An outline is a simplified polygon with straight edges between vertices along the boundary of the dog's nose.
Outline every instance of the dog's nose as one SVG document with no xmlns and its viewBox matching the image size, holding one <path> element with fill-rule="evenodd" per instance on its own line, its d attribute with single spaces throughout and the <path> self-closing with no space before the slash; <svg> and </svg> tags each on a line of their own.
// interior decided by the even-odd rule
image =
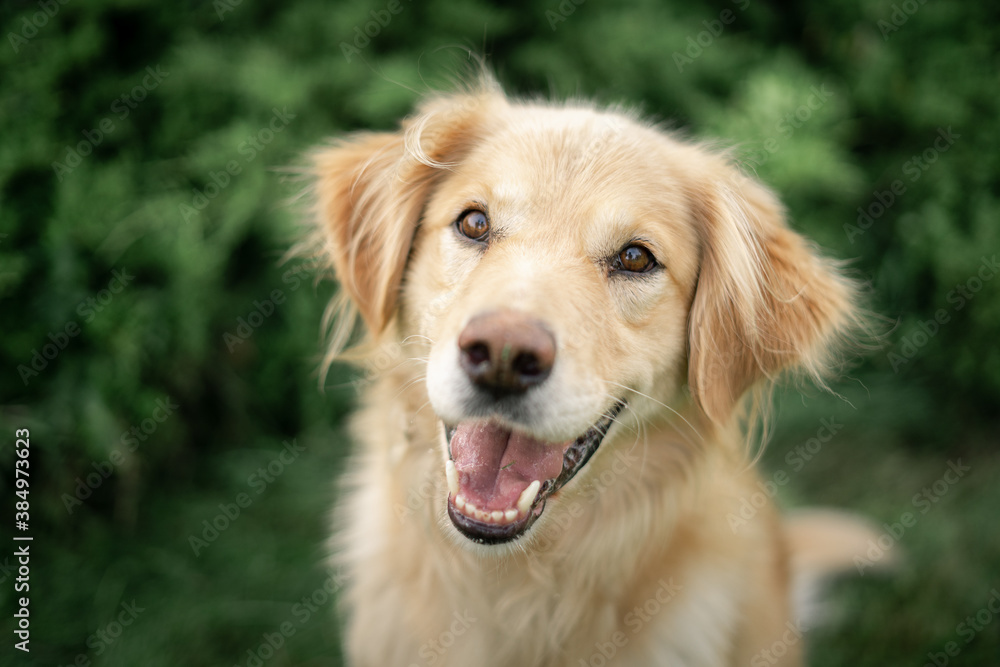
<svg viewBox="0 0 1000 667">
<path fill-rule="evenodd" d="M 459 337 L 460 362 L 468 377 L 478 386 L 497 395 L 521 393 L 545 380 L 551 372 L 555 360 L 556 346 L 554 336 L 544 324 L 515 311 L 504 309 L 490 312 L 476 316 L 468 323 Z"/>
</svg>

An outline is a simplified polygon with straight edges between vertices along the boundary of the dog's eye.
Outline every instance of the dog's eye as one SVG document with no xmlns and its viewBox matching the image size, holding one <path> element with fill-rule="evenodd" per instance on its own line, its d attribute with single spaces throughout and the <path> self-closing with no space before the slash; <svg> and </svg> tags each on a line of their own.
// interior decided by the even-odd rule
<svg viewBox="0 0 1000 667">
<path fill-rule="evenodd" d="M 657 264 L 656 260 L 648 248 L 638 244 L 630 244 L 621 250 L 614 260 L 613 265 L 615 270 L 631 273 L 643 273 L 649 271 L 654 268 Z"/>
<path fill-rule="evenodd" d="M 456 227 L 460 234 L 474 241 L 483 242 L 487 240 L 490 230 L 490 224 L 486 214 L 479 210 L 471 209 L 466 211 L 460 216 L 456 222 Z"/>
</svg>

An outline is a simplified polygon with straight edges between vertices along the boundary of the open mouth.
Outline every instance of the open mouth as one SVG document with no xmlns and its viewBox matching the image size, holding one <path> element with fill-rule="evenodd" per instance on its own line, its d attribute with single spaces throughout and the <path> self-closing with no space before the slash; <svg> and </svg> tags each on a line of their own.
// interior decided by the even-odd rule
<svg viewBox="0 0 1000 667">
<path fill-rule="evenodd" d="M 480 544 L 496 544 L 510 541 L 523 535 L 543 512 L 546 500 L 574 477 L 596 452 L 615 419 L 627 404 L 619 399 L 601 419 L 575 440 L 563 443 L 550 443 L 538 440 L 490 421 L 473 420 L 446 427 L 449 456 L 446 466 L 449 495 L 447 504 L 449 517 L 457 529 L 466 537 Z"/>
</svg>

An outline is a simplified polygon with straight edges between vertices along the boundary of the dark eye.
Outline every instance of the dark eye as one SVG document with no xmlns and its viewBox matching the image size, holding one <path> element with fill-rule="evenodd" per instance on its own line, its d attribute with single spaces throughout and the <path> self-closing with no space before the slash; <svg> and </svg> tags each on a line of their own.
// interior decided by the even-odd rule
<svg viewBox="0 0 1000 667">
<path fill-rule="evenodd" d="M 657 264 L 656 260 L 650 251 L 644 246 L 637 244 L 630 244 L 621 250 L 615 258 L 613 262 L 613 268 L 619 271 L 631 273 L 643 273 L 649 271 L 654 268 Z"/>
<path fill-rule="evenodd" d="M 456 228 L 460 234 L 474 241 L 483 242 L 487 240 L 490 230 L 490 224 L 486 214 L 479 210 L 471 209 L 466 211 L 460 216 L 456 222 Z"/>
</svg>

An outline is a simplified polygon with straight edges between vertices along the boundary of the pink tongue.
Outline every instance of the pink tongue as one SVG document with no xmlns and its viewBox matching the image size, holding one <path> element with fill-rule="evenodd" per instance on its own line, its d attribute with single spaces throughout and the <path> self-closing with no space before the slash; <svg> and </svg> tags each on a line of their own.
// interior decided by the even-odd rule
<svg viewBox="0 0 1000 667">
<path fill-rule="evenodd" d="M 452 457 L 459 475 L 460 493 L 480 510 L 503 510 L 514 508 L 521 493 L 534 480 L 543 481 L 556 478 L 562 471 L 563 455 L 570 443 L 547 443 L 487 421 L 468 421 L 458 425 L 450 444 Z"/>
</svg>

